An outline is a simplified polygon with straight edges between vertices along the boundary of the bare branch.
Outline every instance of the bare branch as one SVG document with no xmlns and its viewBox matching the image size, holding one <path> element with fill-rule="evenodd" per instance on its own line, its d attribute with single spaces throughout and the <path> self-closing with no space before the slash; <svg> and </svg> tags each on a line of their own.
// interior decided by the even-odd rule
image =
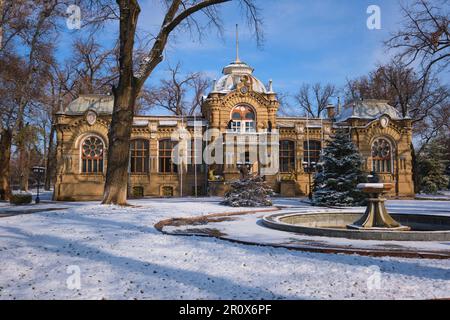
<svg viewBox="0 0 450 320">
<path fill-rule="evenodd" d="M 431 71 L 434 66 L 441 66 L 441 70 L 449 66 L 450 56 L 450 0 L 437 0 L 433 1 L 427 0 L 417 0 L 410 6 L 401 6 L 405 19 L 401 29 L 386 42 L 386 46 L 390 49 L 398 51 L 397 58 L 408 65 L 416 61 L 419 62 L 423 70 L 423 77 L 427 76 Z"/>
<path fill-rule="evenodd" d="M 306 113 L 310 116 L 319 118 L 328 105 L 330 98 L 334 95 L 336 90 L 334 86 L 330 84 L 323 86 L 319 83 L 317 83 L 312 86 L 305 84 L 301 87 L 298 93 L 294 97 L 299 105 L 303 110 Z"/>
</svg>

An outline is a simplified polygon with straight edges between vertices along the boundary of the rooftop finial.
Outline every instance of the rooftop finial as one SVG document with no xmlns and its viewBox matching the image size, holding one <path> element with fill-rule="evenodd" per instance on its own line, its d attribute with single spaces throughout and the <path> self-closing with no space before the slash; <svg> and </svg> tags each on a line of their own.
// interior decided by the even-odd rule
<svg viewBox="0 0 450 320">
<path fill-rule="evenodd" d="M 273 81 L 271 78 L 269 81 L 269 89 L 268 89 L 270 93 L 273 93 Z"/>
<path fill-rule="evenodd" d="M 236 61 L 234 62 L 238 63 L 241 62 L 239 58 L 239 37 L 238 28 L 238 24 L 236 24 Z"/>
</svg>

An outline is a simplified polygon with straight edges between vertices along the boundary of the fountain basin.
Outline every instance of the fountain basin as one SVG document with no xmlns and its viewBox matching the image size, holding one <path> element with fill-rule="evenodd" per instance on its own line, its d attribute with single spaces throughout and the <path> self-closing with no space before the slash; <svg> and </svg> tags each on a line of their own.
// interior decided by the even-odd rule
<svg viewBox="0 0 450 320">
<path fill-rule="evenodd" d="M 416 241 L 450 241 L 450 217 L 446 216 L 409 214 L 390 214 L 394 219 L 403 225 L 409 226 L 412 230 L 407 232 L 394 229 L 367 229 L 363 230 L 353 229 L 349 229 L 346 227 L 363 216 L 361 213 L 339 211 L 330 209 L 324 212 L 308 213 L 299 213 L 277 214 L 265 216 L 262 220 L 263 225 L 267 227 L 279 230 L 314 236 L 335 237 L 342 238 L 368 240 Z"/>
</svg>

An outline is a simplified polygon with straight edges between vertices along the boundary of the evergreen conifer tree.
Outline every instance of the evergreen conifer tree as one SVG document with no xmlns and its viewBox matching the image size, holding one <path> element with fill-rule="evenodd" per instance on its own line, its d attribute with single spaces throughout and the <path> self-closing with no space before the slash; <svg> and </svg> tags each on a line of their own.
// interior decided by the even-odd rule
<svg viewBox="0 0 450 320">
<path fill-rule="evenodd" d="M 362 170 L 361 167 L 364 161 L 356 147 L 353 143 L 347 130 L 340 129 L 336 133 L 332 139 L 324 149 L 319 169 L 314 178 L 313 201 L 313 205 L 324 206 L 353 206 L 364 205 L 366 201 L 366 195 L 356 188 L 357 184 L 367 182 L 367 177 Z"/>
<path fill-rule="evenodd" d="M 255 175 L 249 175 L 231 183 L 231 190 L 227 192 L 224 199 L 221 204 L 234 207 L 257 207 L 272 206 L 272 202 L 270 198 L 274 193 L 272 189 L 268 185 L 261 176 Z"/>
<path fill-rule="evenodd" d="M 420 189 L 421 193 L 432 194 L 436 194 L 440 190 L 447 188 L 449 184 L 449 178 L 446 174 L 446 165 L 447 163 L 445 155 L 445 147 L 441 145 L 439 141 L 433 141 L 426 146 L 424 152 L 420 155 L 418 160 Z"/>
</svg>

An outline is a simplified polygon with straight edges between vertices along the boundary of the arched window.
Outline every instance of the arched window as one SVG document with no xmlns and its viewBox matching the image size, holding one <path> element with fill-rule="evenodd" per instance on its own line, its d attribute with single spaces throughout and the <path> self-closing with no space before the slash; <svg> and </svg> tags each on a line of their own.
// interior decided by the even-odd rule
<svg viewBox="0 0 450 320">
<path fill-rule="evenodd" d="M 90 136 L 83 141 L 82 146 L 81 154 L 82 168 L 82 173 L 94 174 L 99 173 L 103 173 L 103 167 L 104 147 L 103 143 L 101 139 L 95 136 Z"/>
<path fill-rule="evenodd" d="M 392 149 L 391 145 L 387 139 L 379 138 L 373 142 L 372 147 L 372 170 L 378 173 L 392 173 Z"/>
<path fill-rule="evenodd" d="M 248 106 L 238 106 L 233 109 L 231 116 L 231 130 L 235 132 L 255 132 L 255 124 L 256 116 L 252 108 Z"/>
<path fill-rule="evenodd" d="M 280 172 L 284 173 L 288 173 L 293 171 L 294 169 L 295 171 L 295 144 L 293 141 L 287 140 L 281 140 L 280 143 L 279 154 Z"/>
<path fill-rule="evenodd" d="M 314 140 L 310 140 L 308 141 L 304 141 L 304 149 L 303 164 L 306 172 L 313 171 L 315 171 L 315 169 L 320 160 L 321 146 L 321 142 L 319 141 Z"/>
<path fill-rule="evenodd" d="M 177 165 L 172 162 L 172 153 L 175 146 L 176 142 L 169 139 L 164 139 L 166 140 L 160 140 L 159 143 L 159 172 L 162 173 L 177 173 Z"/>
<path fill-rule="evenodd" d="M 130 173 L 143 174 L 149 172 L 149 141 L 143 139 L 131 140 L 130 155 Z"/>
</svg>

